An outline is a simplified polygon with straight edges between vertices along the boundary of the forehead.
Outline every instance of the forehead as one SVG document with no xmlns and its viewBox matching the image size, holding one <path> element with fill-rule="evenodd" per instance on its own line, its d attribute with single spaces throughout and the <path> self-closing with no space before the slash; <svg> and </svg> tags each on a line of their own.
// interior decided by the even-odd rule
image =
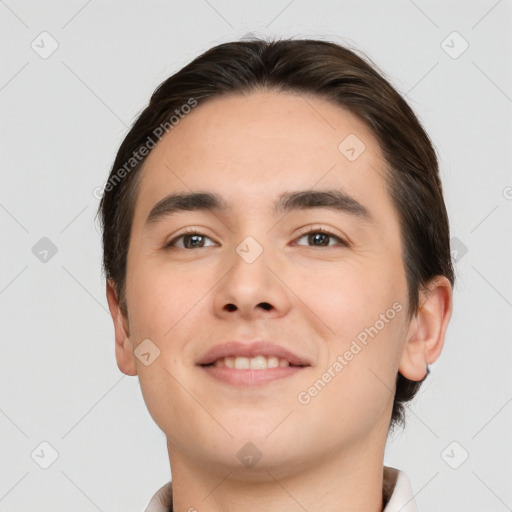
<svg viewBox="0 0 512 512">
<path fill-rule="evenodd" d="M 135 222 L 142 222 L 153 206 L 170 192 L 187 192 L 206 191 L 222 195 L 230 206 L 248 211 L 248 207 L 263 208 L 274 204 L 275 198 L 285 191 L 341 188 L 360 202 L 380 211 L 374 213 L 393 215 L 385 184 L 385 163 L 378 142 L 367 127 L 358 117 L 334 104 L 316 96 L 266 91 L 217 97 L 197 106 L 165 135 L 147 157 L 143 165 L 135 212 Z"/>
</svg>

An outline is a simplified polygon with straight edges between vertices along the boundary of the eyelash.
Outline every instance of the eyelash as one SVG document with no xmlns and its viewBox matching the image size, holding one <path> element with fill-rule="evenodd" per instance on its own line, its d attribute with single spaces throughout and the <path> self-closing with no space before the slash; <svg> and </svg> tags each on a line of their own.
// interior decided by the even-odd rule
<svg viewBox="0 0 512 512">
<path fill-rule="evenodd" d="M 299 239 L 309 234 L 315 234 L 320 233 L 328 235 L 333 238 L 335 238 L 339 241 L 342 246 L 348 247 L 350 245 L 348 243 L 333 232 L 327 228 L 312 228 L 310 227 L 299 230 L 300 234 Z M 164 249 L 173 247 L 176 241 L 185 236 L 199 235 L 207 238 L 211 238 L 198 231 L 193 228 L 189 228 L 174 238 L 166 244 L 165 243 Z M 330 248 L 334 247 L 329 245 L 327 246 L 315 246 L 321 248 Z M 190 248 L 180 248 L 178 249 L 191 250 Z M 199 249 L 206 248 L 204 247 L 199 247 Z M 316 247 L 314 246 L 308 246 L 311 247 Z"/>
</svg>

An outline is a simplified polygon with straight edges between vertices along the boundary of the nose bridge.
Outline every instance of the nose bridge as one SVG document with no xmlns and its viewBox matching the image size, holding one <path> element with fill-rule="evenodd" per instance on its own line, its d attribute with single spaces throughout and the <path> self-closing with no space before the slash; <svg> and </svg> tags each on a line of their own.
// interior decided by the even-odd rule
<svg viewBox="0 0 512 512">
<path fill-rule="evenodd" d="M 275 314 L 282 314 L 288 307 L 288 299 L 282 283 L 276 278 L 271 270 L 279 265 L 272 256 L 274 252 L 270 245 L 269 237 L 265 237 L 265 229 L 258 230 L 259 234 L 247 235 L 247 230 L 239 232 L 245 237 L 235 247 L 228 263 L 231 269 L 221 281 L 217 289 L 215 299 L 215 309 L 218 314 L 225 314 L 225 312 L 236 312 L 245 317 L 261 313 L 265 311 Z"/>
<path fill-rule="evenodd" d="M 250 265 L 260 258 L 265 261 L 266 257 L 262 258 L 261 257 L 265 251 L 263 244 L 265 243 L 268 253 L 268 242 L 263 241 L 261 235 L 258 237 L 260 241 L 252 235 L 248 235 L 237 246 L 235 251 L 240 258 L 247 264 Z"/>
<path fill-rule="evenodd" d="M 252 203 L 253 211 L 249 205 L 245 208 L 243 213 L 239 213 L 236 225 L 236 229 L 235 236 L 238 242 L 235 246 L 235 253 L 233 256 L 233 264 L 241 269 L 250 270 L 250 267 L 256 263 L 258 268 L 263 267 L 268 263 L 269 257 L 272 250 L 271 242 L 273 231 L 270 232 L 269 225 L 270 220 L 262 217 L 262 213 L 267 211 L 269 205 L 257 204 Z"/>
<path fill-rule="evenodd" d="M 237 291 L 240 301 L 244 296 L 247 301 L 253 302 L 253 306 L 259 302 L 266 299 L 264 290 L 268 290 L 273 286 L 270 282 L 271 273 L 266 266 L 272 266 L 270 254 L 272 252 L 267 239 L 263 240 L 261 235 L 246 235 L 236 247 L 232 258 L 231 258 L 233 281 L 231 284 L 233 291 Z"/>
</svg>

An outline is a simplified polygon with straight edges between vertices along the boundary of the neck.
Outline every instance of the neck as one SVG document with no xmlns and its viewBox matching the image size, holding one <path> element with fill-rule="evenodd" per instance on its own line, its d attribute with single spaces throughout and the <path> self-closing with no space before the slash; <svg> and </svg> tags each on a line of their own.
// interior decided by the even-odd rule
<svg viewBox="0 0 512 512">
<path fill-rule="evenodd" d="M 192 461 L 178 450 L 176 446 L 168 445 L 172 474 L 174 512 L 254 512 L 264 510 L 323 512 L 346 512 L 363 509 L 368 512 L 383 512 L 383 468 L 384 446 L 382 442 L 372 442 L 365 438 L 364 443 L 333 451 L 314 464 L 307 461 L 286 462 L 287 471 L 277 466 L 255 466 L 248 472 L 231 467 L 209 467 Z M 296 471 L 290 471 L 291 466 Z"/>
</svg>

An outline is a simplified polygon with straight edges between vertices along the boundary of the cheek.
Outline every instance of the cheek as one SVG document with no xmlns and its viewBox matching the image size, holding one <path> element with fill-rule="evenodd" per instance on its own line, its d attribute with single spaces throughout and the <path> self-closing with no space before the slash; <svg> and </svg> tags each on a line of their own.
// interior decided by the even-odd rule
<svg viewBox="0 0 512 512">
<path fill-rule="evenodd" d="M 383 417 L 390 409 L 394 397 L 396 373 L 396 356 L 402 331 L 404 309 L 397 313 L 393 308 L 387 317 L 388 323 L 379 319 L 367 323 L 344 314 L 339 320 L 337 326 L 339 330 L 337 338 L 328 344 L 328 354 L 325 362 L 318 370 L 307 387 L 302 390 L 301 400 L 310 400 L 306 406 L 301 405 L 302 419 L 306 425 L 310 420 L 312 428 L 315 421 L 325 425 L 324 435 L 326 439 L 330 437 L 335 441 L 341 431 L 345 432 L 348 441 L 360 438 L 364 431 L 370 431 L 381 419 L 386 426 L 388 420 Z"/>
<path fill-rule="evenodd" d="M 318 312 L 335 333 L 343 336 L 356 334 L 355 329 L 361 329 L 376 320 L 380 313 L 384 313 L 395 301 L 400 299 L 401 295 L 400 288 L 396 280 L 383 263 L 375 258 L 373 261 L 369 259 L 363 262 L 342 263 L 328 273 L 319 271 L 312 279 L 310 275 L 301 287 L 301 297 L 307 297 L 306 303 L 312 304 L 312 309 Z"/>
<path fill-rule="evenodd" d="M 193 275 L 146 263 L 132 268 L 127 288 L 132 342 L 136 345 L 146 338 L 150 339 L 160 351 L 158 356 L 147 366 L 137 359 L 137 369 L 140 386 L 145 403 L 152 418 L 166 432 L 177 431 L 185 433 L 190 430 L 190 418 L 186 415 L 189 413 L 190 395 L 178 384 L 185 381 L 187 376 L 183 374 L 182 355 L 189 335 L 198 325 L 197 319 L 194 315 L 205 314 L 199 301 L 206 291 L 205 286 L 198 285 L 203 281 L 198 274 Z"/>
<path fill-rule="evenodd" d="M 151 265 L 146 263 L 133 270 L 127 285 L 127 294 L 130 310 L 130 318 L 137 329 L 142 330 L 147 337 L 153 336 L 163 341 L 166 337 L 171 336 L 171 332 L 181 319 L 193 314 L 193 310 L 207 290 L 207 283 L 198 272 L 190 273 L 168 268 L 161 265 Z"/>
<path fill-rule="evenodd" d="M 330 424 L 336 435 L 339 427 L 346 431 L 351 431 L 355 437 L 361 437 L 361 430 L 368 428 L 373 428 L 388 408 L 393 399 L 394 393 L 394 385 L 387 376 L 385 369 L 378 365 L 369 364 L 368 352 L 362 352 L 346 365 L 341 373 L 330 382 L 317 396 L 312 406 L 316 409 L 310 412 L 317 417 L 324 416 L 325 422 Z"/>
<path fill-rule="evenodd" d="M 320 363 L 324 369 L 346 354 L 350 371 L 344 371 L 345 375 L 354 373 L 349 385 L 355 389 L 364 384 L 371 369 L 393 388 L 395 373 L 394 367 L 397 354 L 400 348 L 406 321 L 406 281 L 397 275 L 393 265 L 382 259 L 360 265 L 345 266 L 337 272 L 312 281 L 317 285 L 316 292 L 309 283 L 300 290 L 302 295 L 314 299 L 308 304 L 313 311 L 317 312 L 330 331 L 326 338 L 325 351 Z M 369 375 L 375 380 L 375 376 Z"/>
</svg>

